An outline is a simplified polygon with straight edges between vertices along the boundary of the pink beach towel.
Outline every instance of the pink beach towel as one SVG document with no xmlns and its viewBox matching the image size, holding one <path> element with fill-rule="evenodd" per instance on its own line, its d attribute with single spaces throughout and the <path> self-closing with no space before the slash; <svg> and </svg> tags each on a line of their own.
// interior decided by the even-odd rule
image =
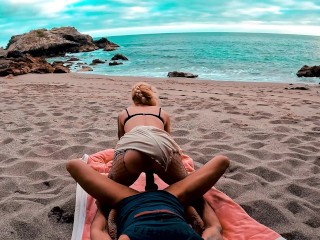
<svg viewBox="0 0 320 240">
<path fill-rule="evenodd" d="M 213 187 L 204 196 L 217 215 L 223 228 L 223 240 L 286 240 L 277 233 L 251 218 L 241 207 L 225 194 Z M 90 226 L 97 210 L 95 200 L 89 195 L 77 184 L 75 216 L 72 236 L 72 240 L 90 240 Z M 110 169 L 113 157 L 114 149 L 108 149 L 89 156 L 87 155 L 83 159 L 88 164 L 97 171 L 107 175 Z M 139 191 L 144 191 L 145 183 L 145 175 L 142 173 L 138 179 L 131 187 Z M 181 159 L 189 173 L 194 171 L 194 167 L 193 160 L 188 156 L 184 154 Z M 168 185 L 155 175 L 155 181 L 160 189 L 163 189 Z"/>
</svg>

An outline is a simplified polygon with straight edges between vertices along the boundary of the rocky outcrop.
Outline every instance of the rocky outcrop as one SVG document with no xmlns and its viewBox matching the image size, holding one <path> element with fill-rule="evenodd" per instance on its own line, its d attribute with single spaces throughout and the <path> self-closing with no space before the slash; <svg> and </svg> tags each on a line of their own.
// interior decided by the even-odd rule
<svg viewBox="0 0 320 240">
<path fill-rule="evenodd" d="M 98 40 L 93 41 L 95 42 L 94 43 L 98 48 L 102 48 L 106 51 L 113 51 L 115 50 L 120 46 L 110 41 L 106 38 L 102 38 Z"/>
<path fill-rule="evenodd" d="M 62 56 L 69 52 L 69 53 L 84 52 L 93 51 L 107 46 L 112 47 L 119 47 L 118 45 L 109 41 L 105 38 L 95 41 L 93 41 L 92 37 L 88 35 L 79 33 L 74 27 L 63 27 L 59 28 L 54 28 L 50 30 L 44 29 L 33 30 L 26 34 L 12 36 L 8 43 L 7 48 L 8 53 L 14 51 L 18 51 L 24 54 L 28 53 L 33 56 L 40 56 L 47 57 Z"/>
<path fill-rule="evenodd" d="M 8 54 L 12 51 L 18 51 L 22 53 L 28 53 L 33 56 L 37 56 L 50 57 L 63 55 L 68 52 L 75 52 L 92 51 L 98 49 L 93 42 L 92 37 L 79 33 L 75 28 L 71 27 L 62 27 L 60 28 L 54 28 L 51 30 L 43 29 L 33 30 L 26 34 L 12 36 L 8 43 L 7 48 Z"/>
<path fill-rule="evenodd" d="M 30 73 L 69 73 L 70 69 L 61 61 L 57 61 L 51 64 L 47 62 L 44 58 L 40 57 L 34 57 L 29 54 L 25 54 L 20 57 L 12 58 L 0 58 L 0 76 L 8 76 L 12 75 L 15 76 Z"/>
<path fill-rule="evenodd" d="M 128 60 L 128 58 L 122 54 L 115 54 L 112 58 L 111 60 Z"/>
<path fill-rule="evenodd" d="M 50 30 L 44 29 L 33 30 L 28 33 L 12 36 L 8 44 L 6 49 L 0 48 L 0 76 L 15 75 L 30 73 L 65 73 L 70 72 L 69 68 L 74 61 L 79 61 L 80 59 L 72 57 L 67 61 L 67 64 L 62 62 L 54 62 L 52 65 L 45 60 L 44 57 L 51 57 L 62 56 L 68 53 L 84 52 L 96 50 L 100 48 L 107 49 L 108 51 L 117 49 L 120 46 L 104 38 L 94 41 L 91 36 L 79 33 L 74 27 L 63 27 L 59 28 L 54 28 Z M 83 66 L 79 71 L 92 71 L 93 69 L 87 66 Z M 106 62 L 95 58 L 92 63 L 92 65 Z M 121 55 L 116 59 L 128 60 L 125 56 Z"/>
<path fill-rule="evenodd" d="M 310 66 L 305 65 L 295 74 L 299 77 L 320 77 L 320 66 L 314 66 L 310 67 Z"/>
<path fill-rule="evenodd" d="M 172 71 L 174 72 L 169 72 L 167 75 L 167 77 L 177 77 L 192 78 L 196 78 L 199 76 L 191 73 L 185 72 Z"/>
<path fill-rule="evenodd" d="M 11 74 L 15 76 L 18 75 L 30 73 L 50 73 L 54 72 L 54 67 L 50 64 L 43 58 L 39 57 L 32 57 L 31 55 L 27 54 L 27 55 L 20 57 L 16 58 L 12 58 L 0 59 L 0 76 L 6 76 Z"/>
</svg>

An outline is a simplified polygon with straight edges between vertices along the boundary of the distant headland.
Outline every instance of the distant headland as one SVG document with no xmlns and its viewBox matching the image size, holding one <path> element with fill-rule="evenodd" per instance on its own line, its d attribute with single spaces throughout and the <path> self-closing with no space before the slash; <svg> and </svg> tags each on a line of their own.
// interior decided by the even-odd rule
<svg viewBox="0 0 320 240">
<path fill-rule="evenodd" d="M 51 64 L 46 61 L 45 58 L 52 57 L 63 56 L 67 53 L 87 52 L 99 49 L 103 49 L 106 51 L 113 51 L 120 47 L 106 38 L 102 38 L 98 40 L 94 40 L 91 36 L 85 34 L 81 34 L 78 30 L 73 27 L 62 27 L 58 28 L 52 28 L 51 30 L 41 29 L 33 30 L 24 34 L 12 36 L 5 49 L 0 48 L 0 76 L 15 75 L 13 76 L 29 73 L 53 73 L 68 72 L 70 71 L 67 66 L 60 62 L 56 62 Z"/>
</svg>

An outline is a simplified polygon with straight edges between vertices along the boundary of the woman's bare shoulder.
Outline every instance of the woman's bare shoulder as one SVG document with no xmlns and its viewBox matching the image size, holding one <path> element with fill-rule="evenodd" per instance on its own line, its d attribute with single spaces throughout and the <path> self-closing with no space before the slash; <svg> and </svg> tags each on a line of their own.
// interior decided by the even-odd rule
<svg viewBox="0 0 320 240">
<path fill-rule="evenodd" d="M 125 109 L 123 110 L 118 113 L 118 117 L 120 120 L 124 120 L 126 118 L 127 114 L 127 113 Z"/>
</svg>

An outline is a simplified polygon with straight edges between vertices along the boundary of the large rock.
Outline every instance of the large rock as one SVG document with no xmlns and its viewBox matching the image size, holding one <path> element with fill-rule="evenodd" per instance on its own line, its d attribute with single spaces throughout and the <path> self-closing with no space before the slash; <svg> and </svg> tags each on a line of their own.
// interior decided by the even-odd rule
<svg viewBox="0 0 320 240">
<path fill-rule="evenodd" d="M 167 77 L 177 77 L 192 78 L 196 78 L 199 76 L 191 73 L 185 72 L 172 71 L 174 72 L 169 72 L 167 75 Z"/>
<path fill-rule="evenodd" d="M 31 54 L 33 56 L 37 56 L 50 57 L 63 55 L 68 52 L 74 53 L 75 52 L 82 52 L 93 51 L 99 48 L 95 45 L 91 36 L 79 33 L 74 27 L 62 27 L 60 28 L 54 28 L 51 30 L 43 29 L 33 30 L 26 34 L 12 36 L 8 43 L 7 48 L 8 54 L 13 51 L 18 51 L 24 54 L 27 53 Z"/>
<path fill-rule="evenodd" d="M 299 77 L 320 77 L 320 66 L 314 66 L 310 67 L 310 66 L 305 65 L 295 74 Z"/>
<path fill-rule="evenodd" d="M 12 58 L 0 59 L 0 76 L 6 76 L 11 74 L 15 76 L 18 75 L 30 73 L 51 73 L 55 70 L 54 69 L 44 58 L 38 57 L 32 57 L 31 55 L 27 54 L 27 55 L 20 57 L 16 58 Z"/>
<path fill-rule="evenodd" d="M 113 51 L 115 50 L 120 46 L 110 41 L 106 38 L 102 38 L 98 40 L 93 41 L 95 42 L 94 43 L 98 48 L 102 48 L 106 51 Z"/>
</svg>

